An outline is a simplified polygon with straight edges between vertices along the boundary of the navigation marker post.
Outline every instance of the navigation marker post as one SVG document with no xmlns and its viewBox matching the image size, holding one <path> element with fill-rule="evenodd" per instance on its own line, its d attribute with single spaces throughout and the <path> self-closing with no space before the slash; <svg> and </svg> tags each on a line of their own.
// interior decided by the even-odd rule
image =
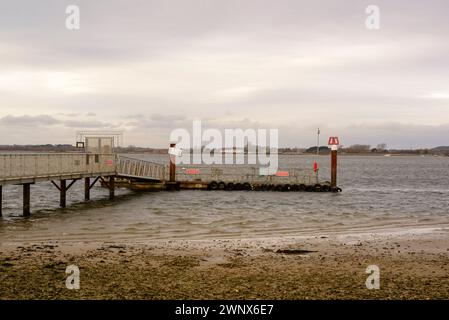
<svg viewBox="0 0 449 320">
<path fill-rule="evenodd" d="M 339 138 L 337 137 L 330 137 L 328 143 L 331 147 L 331 188 L 333 189 L 337 188 L 337 155 L 339 142 Z"/>
</svg>

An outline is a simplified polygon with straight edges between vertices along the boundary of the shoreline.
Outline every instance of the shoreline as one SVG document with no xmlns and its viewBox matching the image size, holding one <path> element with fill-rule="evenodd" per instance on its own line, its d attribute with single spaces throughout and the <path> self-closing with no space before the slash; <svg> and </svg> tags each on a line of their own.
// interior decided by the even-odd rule
<svg viewBox="0 0 449 320">
<path fill-rule="evenodd" d="M 107 243 L 144 244 L 157 244 L 169 242 L 171 243 L 175 242 L 208 243 L 218 241 L 234 241 L 263 242 L 291 240 L 298 240 L 323 237 L 345 238 L 350 237 L 368 238 L 373 235 L 388 237 L 392 236 L 426 234 L 447 230 L 449 233 L 449 223 L 437 223 L 433 222 L 428 224 L 424 223 L 403 224 L 402 226 L 371 225 L 363 227 L 359 226 L 347 226 L 344 228 L 316 229 L 304 231 L 299 230 L 293 234 L 292 232 L 280 233 L 261 234 L 249 237 L 238 235 L 221 235 L 217 234 L 204 237 L 195 238 L 175 237 L 172 235 L 167 235 L 149 238 L 148 235 L 142 235 L 130 234 L 126 236 L 124 233 L 116 234 L 100 234 L 97 236 L 90 234 L 83 234 L 63 235 L 56 233 L 49 233 L 36 236 L 18 229 L 15 235 L 13 231 L 9 230 L 5 237 L 0 237 L 0 248 L 6 249 L 10 246 L 13 248 L 19 244 L 24 245 L 36 243 L 45 243 L 45 242 L 70 244 Z M 23 217 L 20 216 L 15 218 L 19 221 L 23 221 Z M 17 234 L 26 235 L 25 237 L 16 237 Z M 6 242 L 6 238 L 12 239 Z"/>
<path fill-rule="evenodd" d="M 95 242 L 75 241 L 71 242 L 49 241 L 2 243 L 0 255 L 0 299 L 449 299 L 449 228 L 444 228 L 401 230 L 394 232 L 375 232 L 340 235 L 335 234 L 310 236 L 248 239 L 137 241 L 101 241 Z M 80 267 L 81 290 L 69 290 L 65 288 L 65 268 L 72 264 Z M 365 285 L 366 277 L 366 267 L 373 264 L 380 266 L 380 290 L 368 290 Z"/>
</svg>

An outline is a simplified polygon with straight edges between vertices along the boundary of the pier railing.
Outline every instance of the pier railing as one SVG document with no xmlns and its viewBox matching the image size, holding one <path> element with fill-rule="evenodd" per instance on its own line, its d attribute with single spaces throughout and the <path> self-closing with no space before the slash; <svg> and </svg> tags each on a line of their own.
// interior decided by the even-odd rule
<svg viewBox="0 0 449 320">
<path fill-rule="evenodd" d="M 3 184 L 33 182 L 55 179 L 72 179 L 86 177 L 96 175 L 115 175 L 116 169 L 116 156 L 113 154 L 84 154 L 57 153 L 53 154 L 0 154 L 0 183 Z"/>
</svg>

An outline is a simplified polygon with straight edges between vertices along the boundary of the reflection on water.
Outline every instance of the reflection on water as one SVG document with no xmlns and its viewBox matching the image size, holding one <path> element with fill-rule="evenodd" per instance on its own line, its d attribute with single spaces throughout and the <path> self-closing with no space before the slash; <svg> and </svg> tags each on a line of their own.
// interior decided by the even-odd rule
<svg viewBox="0 0 449 320">
<path fill-rule="evenodd" d="M 32 216 L 26 219 L 21 217 L 21 190 L 19 186 L 4 186 L 4 217 L 0 219 L 0 241 L 29 240 L 99 240 L 104 241 L 122 239 L 208 239 L 217 238 L 286 236 L 391 228 L 406 228 L 416 226 L 447 226 L 449 222 L 449 158 L 421 157 L 391 157 L 347 156 L 339 158 L 339 184 L 344 191 L 338 194 L 320 193 L 221 191 L 195 191 L 138 193 L 120 189 L 117 199 L 111 202 L 107 198 L 107 191 L 98 186 L 94 188 L 91 202 L 86 203 L 82 201 L 83 194 L 82 183 L 75 184 L 68 193 L 69 208 L 57 209 L 59 193 L 48 183 L 42 183 L 32 186 Z M 281 156 L 280 163 L 288 166 L 311 167 L 315 158 L 308 156 Z M 329 176 L 328 157 L 322 155 L 319 160 L 320 166 L 320 175 L 324 178 Z M 166 156 L 156 156 L 156 160 L 165 161 Z"/>
</svg>

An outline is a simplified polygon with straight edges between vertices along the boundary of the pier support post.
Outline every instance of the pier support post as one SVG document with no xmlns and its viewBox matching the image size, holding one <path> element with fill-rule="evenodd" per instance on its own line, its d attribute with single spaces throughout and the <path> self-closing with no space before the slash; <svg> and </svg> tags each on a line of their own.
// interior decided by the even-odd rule
<svg viewBox="0 0 449 320">
<path fill-rule="evenodd" d="M 90 182 L 90 178 L 85 178 L 84 191 L 84 195 L 85 201 L 89 201 L 90 199 L 90 191 L 91 187 Z"/>
<path fill-rule="evenodd" d="M 28 182 L 27 184 L 23 184 L 23 216 L 28 217 L 26 216 L 30 216 L 30 185 Z"/>
<path fill-rule="evenodd" d="M 176 158 L 178 151 L 174 148 L 176 147 L 176 143 L 170 143 L 169 154 L 170 163 L 169 166 L 169 181 L 165 181 L 165 186 L 166 190 L 172 190 L 170 191 L 179 190 L 180 188 L 180 183 L 176 183 Z"/>
<path fill-rule="evenodd" d="M 0 184 L 0 218 L 2 215 L 2 187 Z"/>
<path fill-rule="evenodd" d="M 332 145 L 331 156 L 331 188 L 336 188 L 337 186 L 337 154 L 338 146 L 336 145 Z"/>
<path fill-rule="evenodd" d="M 78 179 L 74 179 L 68 186 L 67 184 L 67 180 L 63 179 L 64 180 L 60 180 L 60 185 L 56 184 L 52 179 L 51 182 L 59 191 L 60 193 L 60 207 L 65 208 L 66 208 L 66 196 L 67 192 L 73 185 Z"/>
<path fill-rule="evenodd" d="M 175 182 L 176 178 L 176 156 L 172 154 L 170 154 L 170 159 L 169 176 L 169 181 L 171 182 Z M 170 148 L 175 148 L 176 144 L 175 143 L 171 143 L 170 146 Z"/>
<path fill-rule="evenodd" d="M 110 176 L 109 179 L 109 199 L 112 200 L 114 199 L 115 195 L 115 178 L 114 176 Z"/>
<path fill-rule="evenodd" d="M 60 183 L 60 207 L 62 208 L 66 208 L 66 195 L 67 187 L 66 180 L 61 180 Z"/>
</svg>

